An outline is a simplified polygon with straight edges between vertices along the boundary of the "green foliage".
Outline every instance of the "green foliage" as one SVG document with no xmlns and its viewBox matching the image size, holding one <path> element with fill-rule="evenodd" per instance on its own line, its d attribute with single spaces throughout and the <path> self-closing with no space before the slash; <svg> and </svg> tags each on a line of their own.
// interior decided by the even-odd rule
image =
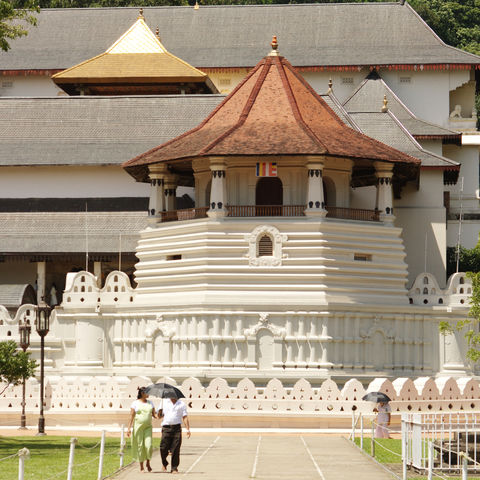
<svg viewBox="0 0 480 480">
<path fill-rule="evenodd" d="M 480 361 L 480 335 L 478 326 L 480 323 L 480 242 L 472 249 L 466 249 L 460 246 L 459 254 L 459 271 L 467 272 L 467 276 L 472 280 L 472 295 L 470 301 L 470 310 L 468 316 L 465 320 L 458 322 L 455 328 L 459 331 L 464 331 L 468 346 L 467 357 L 474 362 Z M 450 247 L 447 252 L 447 267 L 451 273 L 456 272 L 456 248 Z M 455 329 L 450 323 L 444 321 L 439 324 L 440 332 L 445 335 L 454 333 Z"/>
<path fill-rule="evenodd" d="M 39 12 L 39 8 L 34 2 L 34 0 L 0 0 L 0 49 L 4 51 L 9 50 L 10 46 L 9 41 L 19 37 L 27 35 L 27 29 L 28 25 L 36 25 L 36 18 L 34 13 Z"/>
<path fill-rule="evenodd" d="M 30 359 L 30 353 L 18 350 L 16 342 L 9 340 L 11 341 L 0 342 L 0 382 L 8 384 L 6 386 L 0 393 L 1 394 L 7 388 L 9 384 L 16 385 L 20 384 L 24 378 L 27 379 L 33 376 L 37 365 L 35 360 Z"/>
</svg>

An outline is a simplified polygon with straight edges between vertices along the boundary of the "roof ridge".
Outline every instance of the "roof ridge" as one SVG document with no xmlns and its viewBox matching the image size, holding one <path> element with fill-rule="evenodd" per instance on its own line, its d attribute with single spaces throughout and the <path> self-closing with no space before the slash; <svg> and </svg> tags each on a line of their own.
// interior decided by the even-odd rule
<svg viewBox="0 0 480 480">
<path fill-rule="evenodd" d="M 200 154 L 205 154 L 225 138 L 244 124 L 254 104 L 259 92 L 272 65 L 271 57 L 267 57 L 262 66 L 262 70 L 253 87 L 236 124 L 231 127 L 205 147 L 200 152 Z"/>
<path fill-rule="evenodd" d="M 289 101 L 294 116 L 299 124 L 305 132 L 309 136 L 315 141 L 319 143 L 327 152 L 328 150 L 325 145 L 315 134 L 305 122 L 298 107 L 298 104 L 294 95 L 292 89 L 291 85 L 286 77 L 285 71 L 284 71 L 285 66 L 281 60 L 285 60 L 283 57 L 279 58 L 277 56 L 277 68 L 282 82 L 287 94 L 287 98 Z M 283 66 L 284 68 L 280 68 Z M 294 74 L 293 70 L 291 70 Z"/>
</svg>

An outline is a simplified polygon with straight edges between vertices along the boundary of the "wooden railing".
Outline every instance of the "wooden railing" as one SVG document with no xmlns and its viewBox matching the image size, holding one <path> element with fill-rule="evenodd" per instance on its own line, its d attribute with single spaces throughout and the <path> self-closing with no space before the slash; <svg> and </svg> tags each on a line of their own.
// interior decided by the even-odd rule
<svg viewBox="0 0 480 480">
<path fill-rule="evenodd" d="M 232 205 L 227 207 L 229 217 L 259 217 L 270 216 L 293 217 L 304 216 L 306 205 L 271 205 L 267 206 L 245 205 Z M 331 218 L 355 220 L 366 221 L 379 221 L 379 210 L 356 209 L 337 207 L 326 207 L 327 211 L 327 217 Z M 207 217 L 208 206 L 196 208 L 162 212 L 161 217 L 161 222 L 166 222 L 182 220 L 189 220 Z"/>
<path fill-rule="evenodd" d="M 379 217 L 380 211 L 376 210 L 361 209 L 357 209 L 337 207 L 327 207 L 327 218 L 348 219 L 352 220 L 371 221 L 380 221 Z"/>
<path fill-rule="evenodd" d="M 190 220 L 199 218 L 203 218 L 207 217 L 207 212 L 210 207 L 200 207 L 198 208 L 186 209 L 171 211 L 162 212 L 161 217 L 161 222 L 165 222 L 181 220 Z"/>
<path fill-rule="evenodd" d="M 253 205 L 243 206 L 233 205 L 231 206 L 227 206 L 229 217 L 250 217 L 273 216 L 291 217 L 296 216 L 304 216 L 305 205 L 265 205 L 259 206 Z"/>
</svg>

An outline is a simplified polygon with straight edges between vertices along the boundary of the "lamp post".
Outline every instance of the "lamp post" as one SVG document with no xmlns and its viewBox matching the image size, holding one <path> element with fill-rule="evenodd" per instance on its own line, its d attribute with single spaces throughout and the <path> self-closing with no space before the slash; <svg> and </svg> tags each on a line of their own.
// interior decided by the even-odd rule
<svg viewBox="0 0 480 480">
<path fill-rule="evenodd" d="M 23 324 L 20 320 L 19 327 L 19 333 L 20 341 L 19 343 L 24 353 L 30 344 L 30 340 L 31 328 L 29 320 L 24 319 Z M 25 388 L 26 390 L 25 382 L 25 378 L 24 376 L 22 387 L 22 403 L 21 424 L 20 429 L 26 429 L 25 400 Z"/>
<path fill-rule="evenodd" d="M 41 339 L 41 359 L 40 382 L 40 413 L 38 425 L 38 431 L 37 435 L 45 435 L 45 421 L 43 413 L 44 399 L 44 337 L 48 334 L 51 308 L 43 302 L 36 307 L 36 315 L 35 324 L 36 330 Z"/>
</svg>

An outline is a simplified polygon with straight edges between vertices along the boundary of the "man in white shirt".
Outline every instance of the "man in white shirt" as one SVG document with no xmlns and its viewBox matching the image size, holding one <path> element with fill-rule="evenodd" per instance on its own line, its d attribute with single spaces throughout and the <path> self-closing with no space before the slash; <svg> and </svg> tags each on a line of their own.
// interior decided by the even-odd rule
<svg viewBox="0 0 480 480">
<path fill-rule="evenodd" d="M 191 435 L 186 405 L 180 400 L 176 398 L 163 399 L 161 405 L 158 410 L 158 417 L 162 419 L 162 436 L 160 446 L 160 451 L 163 467 L 163 471 L 167 471 L 168 462 L 167 457 L 170 451 L 172 455 L 171 462 L 171 473 L 178 473 L 178 466 L 180 462 L 180 449 L 182 441 L 182 422 L 184 422 L 187 429 L 187 439 Z"/>
</svg>

